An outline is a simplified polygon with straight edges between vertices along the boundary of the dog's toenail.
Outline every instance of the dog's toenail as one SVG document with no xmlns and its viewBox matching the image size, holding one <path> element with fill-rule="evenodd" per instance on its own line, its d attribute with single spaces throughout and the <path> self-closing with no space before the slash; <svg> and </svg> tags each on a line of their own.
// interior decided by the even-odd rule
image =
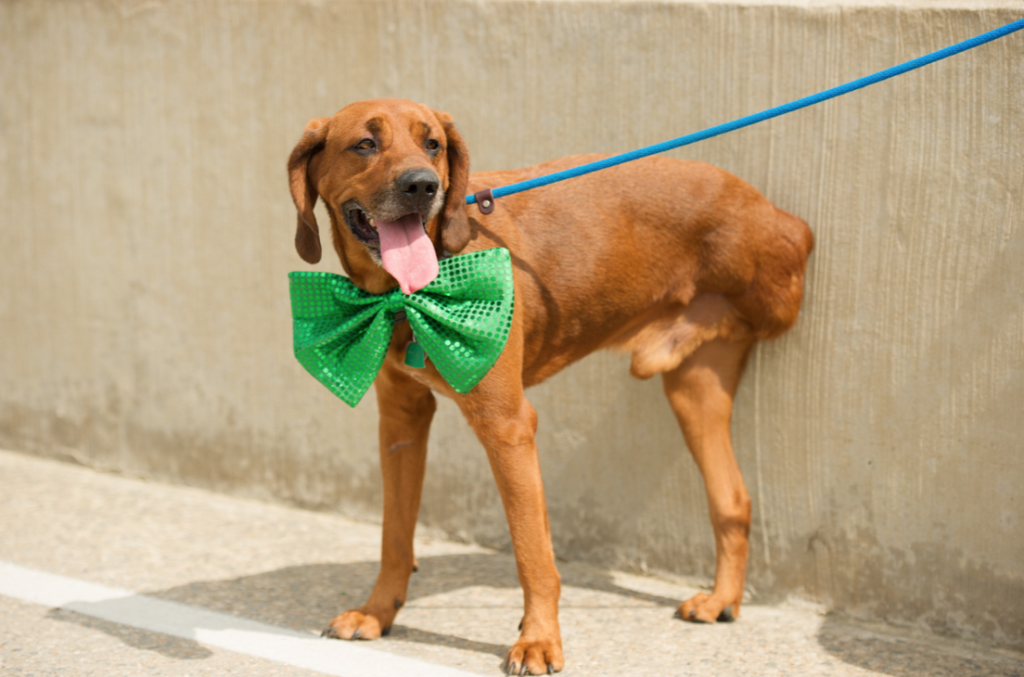
<svg viewBox="0 0 1024 677">
<path fill-rule="evenodd" d="M 351 639 L 355 640 L 356 639 L 360 636 L 361 632 L 358 628 L 353 633 L 351 637 Z"/>
<path fill-rule="evenodd" d="M 555 671 L 553 665 L 553 664 L 548 663 L 547 666 L 547 674 L 552 675 L 553 675 Z"/>
<path fill-rule="evenodd" d="M 696 612 L 695 610 L 691 610 L 688 615 L 691 619 L 696 617 Z"/>
<path fill-rule="evenodd" d="M 404 605 L 403 601 L 397 598 L 394 601 L 394 603 L 395 609 L 399 609 Z"/>
</svg>

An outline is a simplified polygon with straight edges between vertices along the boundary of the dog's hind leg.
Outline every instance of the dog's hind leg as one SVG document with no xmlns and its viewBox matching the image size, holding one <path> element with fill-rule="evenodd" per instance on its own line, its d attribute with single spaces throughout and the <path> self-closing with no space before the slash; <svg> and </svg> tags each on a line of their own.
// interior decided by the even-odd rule
<svg viewBox="0 0 1024 677">
<path fill-rule="evenodd" d="M 369 599 L 360 609 L 350 610 L 334 618 L 325 634 L 346 639 L 375 639 L 387 633 L 406 598 L 408 582 L 415 565 L 413 542 L 425 472 L 429 429 L 436 407 L 436 400 L 431 390 L 386 362 L 375 382 L 380 417 L 379 426 L 380 457 L 384 499 L 381 569 Z"/>
<path fill-rule="evenodd" d="M 751 503 L 733 452 L 729 428 L 734 395 L 753 340 L 748 338 L 737 341 L 716 338 L 702 345 L 676 368 L 663 374 L 664 390 L 681 426 L 686 442 L 703 476 L 716 543 L 716 569 L 714 589 L 711 594 L 701 593 L 682 603 L 678 611 L 684 620 L 714 623 L 730 606 L 734 617 L 740 614 L 749 546 L 748 541 L 751 513 Z"/>
</svg>

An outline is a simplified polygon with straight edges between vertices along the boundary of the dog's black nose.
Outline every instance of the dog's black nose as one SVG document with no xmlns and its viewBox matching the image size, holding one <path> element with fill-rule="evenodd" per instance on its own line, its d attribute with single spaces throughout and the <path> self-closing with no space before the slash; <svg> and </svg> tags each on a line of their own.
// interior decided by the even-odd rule
<svg viewBox="0 0 1024 677">
<path fill-rule="evenodd" d="M 398 189 L 408 199 L 419 202 L 425 202 L 433 199 L 439 189 L 439 179 L 435 173 L 427 169 L 415 169 L 404 172 L 398 179 Z"/>
</svg>

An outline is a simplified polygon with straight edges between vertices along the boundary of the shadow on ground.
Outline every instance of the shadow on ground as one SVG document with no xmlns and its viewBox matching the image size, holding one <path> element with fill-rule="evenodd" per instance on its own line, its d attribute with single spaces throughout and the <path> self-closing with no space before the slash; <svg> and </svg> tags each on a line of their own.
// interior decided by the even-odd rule
<svg viewBox="0 0 1024 677">
<path fill-rule="evenodd" d="M 937 638 L 917 638 L 894 631 L 890 634 L 880 634 L 838 617 L 826 616 L 817 636 L 818 643 L 829 654 L 846 664 L 879 674 L 907 677 L 963 677 L 982 674 L 987 677 L 1024 677 L 1024 662 L 1011 657 L 990 653 L 982 654 L 956 640 L 951 640 L 943 647 L 944 640 Z"/>
<path fill-rule="evenodd" d="M 338 613 L 361 605 L 369 595 L 379 570 L 379 562 L 357 562 L 344 564 L 332 563 L 301 565 L 229 580 L 201 581 L 165 590 L 143 592 L 148 596 L 306 632 L 321 630 Z M 514 560 L 510 555 L 480 553 L 426 557 L 419 560 L 419 571 L 411 578 L 408 601 L 477 586 L 515 589 L 519 587 Z M 50 612 L 51 617 L 105 632 L 136 648 L 155 651 L 172 658 L 196 659 L 208 657 L 211 653 L 194 642 L 166 637 L 161 634 L 128 628 L 63 609 L 55 609 Z M 563 585 L 611 593 L 632 599 L 674 608 L 680 600 L 638 592 L 616 585 L 609 573 L 580 564 L 559 563 Z M 390 636 L 407 641 L 450 647 L 505 657 L 510 646 L 487 643 L 395 624 Z M 521 605 L 510 611 L 516 623 L 521 615 Z M 510 638 L 514 636 L 514 625 L 510 630 Z"/>
<path fill-rule="evenodd" d="M 65 622 L 73 623 L 81 627 L 100 631 L 134 648 L 156 652 L 166 657 L 181 660 L 196 660 L 210 658 L 214 653 L 195 641 L 146 630 L 140 629 L 101 619 L 66 609 L 54 608 L 47 613 L 48 618 Z"/>
<path fill-rule="evenodd" d="M 360 606 L 369 595 L 379 568 L 379 562 L 357 562 L 345 564 L 329 563 L 296 566 L 228 580 L 201 581 L 169 589 L 144 592 L 149 596 L 305 632 L 318 632 L 340 611 Z M 1024 662 L 1006 653 L 971 651 L 970 646 L 911 638 L 894 633 L 880 634 L 832 616 L 825 616 L 815 638 L 826 656 L 819 654 L 827 666 L 832 660 L 876 674 L 909 677 L 931 677 L 977 675 L 989 677 L 1024 677 Z M 419 570 L 411 579 L 409 601 L 478 586 L 505 589 L 519 589 L 514 560 L 511 555 L 482 553 L 421 558 Z M 130 646 L 178 659 L 204 659 L 212 653 L 195 642 L 126 627 L 63 609 L 50 610 L 50 617 L 105 632 Z M 626 603 L 638 601 L 666 608 L 665 623 L 672 623 L 670 609 L 677 607 L 679 600 L 630 590 L 615 583 L 611 573 L 582 564 L 560 562 L 563 585 L 617 595 Z M 404 641 L 455 648 L 503 658 L 510 647 L 397 624 L 392 629 L 391 637 Z M 742 645 L 750 644 L 752 634 L 769 643 L 780 641 L 774 628 L 757 627 L 757 621 L 742 621 L 735 626 L 735 639 Z M 522 613 L 519 603 L 509 605 L 507 594 L 502 605 L 494 606 L 493 613 L 508 616 L 510 640 L 515 636 L 515 626 Z M 850 674 L 844 668 L 835 674 Z"/>
</svg>

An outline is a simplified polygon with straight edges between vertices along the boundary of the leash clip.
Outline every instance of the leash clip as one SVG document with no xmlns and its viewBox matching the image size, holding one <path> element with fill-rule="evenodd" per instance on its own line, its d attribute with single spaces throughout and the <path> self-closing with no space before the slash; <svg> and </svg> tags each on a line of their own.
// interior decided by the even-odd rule
<svg viewBox="0 0 1024 677">
<path fill-rule="evenodd" d="M 495 203 L 495 198 L 493 197 L 491 189 L 485 189 L 474 194 L 479 211 L 483 214 L 489 214 L 494 211 Z"/>
</svg>

